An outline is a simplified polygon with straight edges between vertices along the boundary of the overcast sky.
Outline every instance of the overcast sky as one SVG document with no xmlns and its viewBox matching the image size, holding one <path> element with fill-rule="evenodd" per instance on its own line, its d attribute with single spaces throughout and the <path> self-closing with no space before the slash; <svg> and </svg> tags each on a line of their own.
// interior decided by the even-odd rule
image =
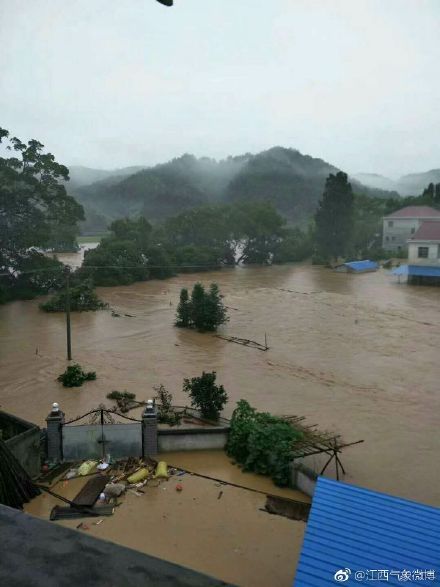
<svg viewBox="0 0 440 587">
<path fill-rule="evenodd" d="M 349 172 L 376 172 L 391 176 L 440 167 L 440 0 L 175 0 L 175 6 L 169 9 L 152 0 L 0 0 L 0 124 L 22 139 L 37 138 L 63 163 L 108 168 L 161 162 L 186 152 L 219 158 L 281 145 L 321 158 Z"/>
</svg>

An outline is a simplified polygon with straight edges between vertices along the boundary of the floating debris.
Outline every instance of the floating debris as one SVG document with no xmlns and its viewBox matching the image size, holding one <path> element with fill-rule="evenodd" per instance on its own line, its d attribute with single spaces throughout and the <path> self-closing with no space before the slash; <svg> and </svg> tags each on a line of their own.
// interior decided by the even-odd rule
<svg viewBox="0 0 440 587">
<path fill-rule="evenodd" d="M 270 348 L 267 345 L 267 341 L 265 336 L 265 343 L 264 345 L 255 341 L 248 339 L 241 338 L 233 336 L 228 336 L 217 334 L 214 336 L 223 340 L 252 348 L 255 348 L 262 351 L 266 351 Z"/>
</svg>

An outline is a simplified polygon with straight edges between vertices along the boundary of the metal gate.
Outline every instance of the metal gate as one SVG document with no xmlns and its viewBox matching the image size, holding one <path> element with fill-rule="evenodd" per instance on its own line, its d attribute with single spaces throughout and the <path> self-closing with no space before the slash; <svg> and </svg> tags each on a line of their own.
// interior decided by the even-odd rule
<svg viewBox="0 0 440 587">
<path fill-rule="evenodd" d="M 96 459 L 105 459 L 108 454 L 113 458 L 139 457 L 143 455 L 142 428 L 142 421 L 111 411 L 100 405 L 100 407 L 68 422 L 64 423 L 62 431 L 63 458 L 66 462 L 91 458 Z M 83 424 L 76 423 L 89 418 Z M 117 421 L 121 417 L 123 421 Z"/>
</svg>

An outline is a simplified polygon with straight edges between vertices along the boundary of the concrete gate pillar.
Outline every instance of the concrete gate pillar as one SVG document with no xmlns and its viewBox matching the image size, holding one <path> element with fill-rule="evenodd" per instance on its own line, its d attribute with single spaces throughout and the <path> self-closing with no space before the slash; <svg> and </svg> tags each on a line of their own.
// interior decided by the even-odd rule
<svg viewBox="0 0 440 587">
<path fill-rule="evenodd" d="M 155 456 L 158 452 L 158 421 L 156 408 L 152 400 L 148 400 L 147 405 L 143 413 L 142 418 L 143 448 L 143 456 Z"/>
<path fill-rule="evenodd" d="M 48 460 L 52 463 L 58 463 L 62 461 L 63 454 L 62 447 L 62 427 L 64 423 L 64 414 L 60 409 L 58 403 L 53 403 L 51 412 L 49 414 L 46 419 L 47 425 L 47 438 Z"/>
</svg>

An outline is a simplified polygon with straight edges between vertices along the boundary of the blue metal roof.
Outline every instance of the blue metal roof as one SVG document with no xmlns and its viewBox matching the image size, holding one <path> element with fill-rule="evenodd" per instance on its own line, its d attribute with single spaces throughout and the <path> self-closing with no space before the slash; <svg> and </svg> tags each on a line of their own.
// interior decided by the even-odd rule
<svg viewBox="0 0 440 587">
<path fill-rule="evenodd" d="M 378 269 L 379 267 L 378 263 L 368 260 L 360 260 L 362 261 L 357 261 L 347 262 L 342 265 L 346 266 L 355 271 L 362 271 L 369 270 Z"/>
<path fill-rule="evenodd" d="M 338 584 L 349 585 L 440 585 L 440 508 L 435 508 L 351 485 L 319 477 L 316 488 L 293 587 L 320 587 Z M 435 579 L 431 580 L 433 572 Z"/>
<path fill-rule="evenodd" d="M 397 275 L 424 276 L 433 277 L 440 277 L 440 266 L 407 265 L 403 265 L 398 267 L 392 271 L 392 274 Z"/>
</svg>

